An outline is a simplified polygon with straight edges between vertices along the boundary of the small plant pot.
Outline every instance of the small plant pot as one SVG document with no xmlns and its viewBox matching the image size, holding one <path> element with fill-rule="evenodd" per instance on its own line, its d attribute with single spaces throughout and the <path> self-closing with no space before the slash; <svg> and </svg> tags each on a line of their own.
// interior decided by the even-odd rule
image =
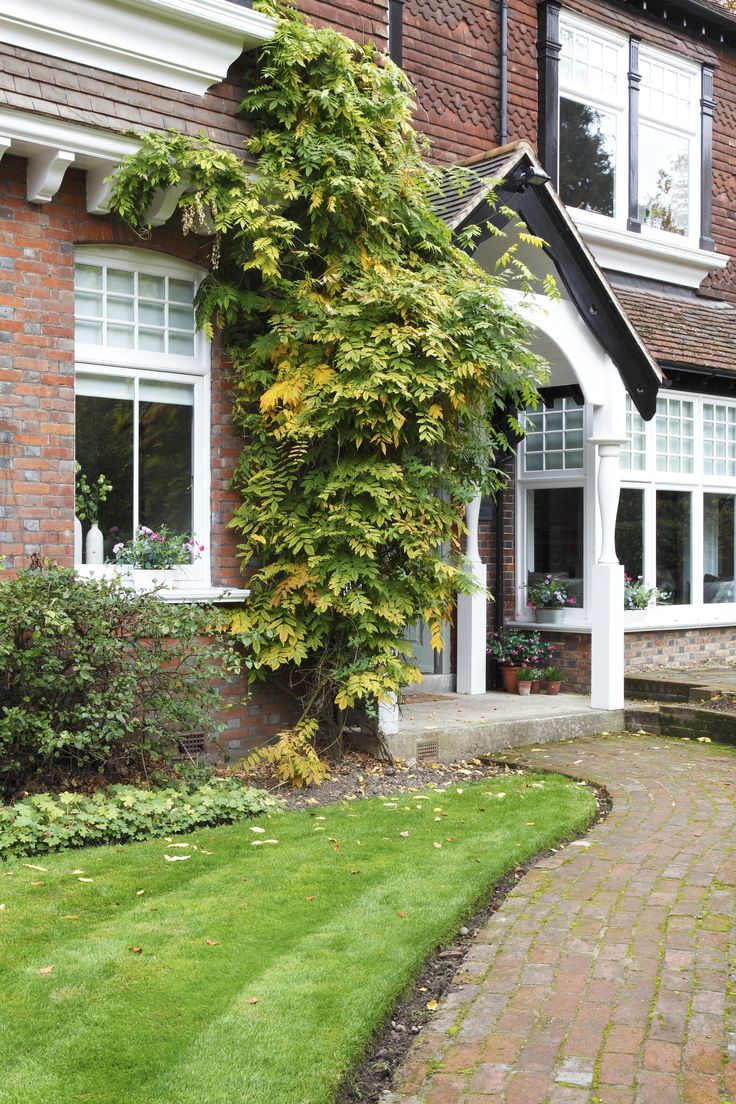
<svg viewBox="0 0 736 1104">
<path fill-rule="evenodd" d="M 516 694 L 518 690 L 517 676 L 520 668 L 516 666 L 506 665 L 500 665 L 500 669 L 503 682 L 504 689 L 507 693 Z"/>
<path fill-rule="evenodd" d="M 546 681 L 546 691 L 547 695 L 559 695 L 561 686 L 561 681 Z"/>
<path fill-rule="evenodd" d="M 518 694 L 522 696 L 530 695 L 532 687 L 532 681 L 526 681 L 518 680 L 517 684 L 518 686 Z"/>
<path fill-rule="evenodd" d="M 541 694 L 541 684 L 542 686 L 541 680 L 534 680 L 531 684 L 531 694 Z"/>
<path fill-rule="evenodd" d="M 561 608 L 538 608 L 535 610 L 536 622 L 539 624 L 561 624 L 564 618 L 565 610 Z"/>
</svg>

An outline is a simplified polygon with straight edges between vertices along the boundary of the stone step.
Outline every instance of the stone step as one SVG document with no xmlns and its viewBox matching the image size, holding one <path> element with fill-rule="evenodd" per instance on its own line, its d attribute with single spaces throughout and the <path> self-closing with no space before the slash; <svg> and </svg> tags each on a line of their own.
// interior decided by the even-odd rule
<svg viewBox="0 0 736 1104">
<path fill-rule="evenodd" d="M 697 740 L 705 738 L 714 742 L 736 746 L 736 712 L 720 712 L 690 703 L 675 703 L 661 702 L 656 704 L 628 706 L 624 711 L 625 730 L 633 732 L 646 731 L 657 735 Z"/>
</svg>

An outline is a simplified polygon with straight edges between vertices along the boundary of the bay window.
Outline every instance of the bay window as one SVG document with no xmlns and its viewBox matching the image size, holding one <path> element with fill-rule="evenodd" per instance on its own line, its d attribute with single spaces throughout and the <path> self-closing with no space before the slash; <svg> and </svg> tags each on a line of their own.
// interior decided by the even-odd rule
<svg viewBox="0 0 736 1104">
<path fill-rule="evenodd" d="M 195 536 L 205 547 L 205 554 L 192 566 L 190 579 L 201 587 L 209 585 L 209 345 L 195 327 L 194 296 L 198 275 L 191 265 L 142 251 L 112 248 L 101 250 L 79 248 L 75 266 L 76 380 L 76 460 L 91 485 L 103 474 L 113 488 L 100 506 L 98 523 L 103 535 L 105 559 L 110 561 L 114 544 L 129 540 L 140 525 Z"/>
<path fill-rule="evenodd" d="M 654 420 L 645 424 L 627 398 L 627 442 L 620 453 L 622 487 L 616 530 L 617 553 L 627 573 L 662 591 L 652 623 L 667 624 L 690 618 L 712 622 L 732 620 L 736 614 L 736 549 L 734 476 L 736 472 L 736 401 L 668 391 L 659 397 Z M 695 450 L 695 441 L 704 441 L 703 449 Z"/>
</svg>

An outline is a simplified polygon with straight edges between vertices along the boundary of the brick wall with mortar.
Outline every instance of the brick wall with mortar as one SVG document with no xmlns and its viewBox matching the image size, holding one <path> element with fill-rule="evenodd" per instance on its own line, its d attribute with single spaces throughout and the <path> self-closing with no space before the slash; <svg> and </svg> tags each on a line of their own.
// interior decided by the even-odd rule
<svg viewBox="0 0 736 1104">
<path fill-rule="evenodd" d="M 31 553 L 40 552 L 69 567 L 73 561 L 74 452 L 74 318 L 73 265 L 75 244 L 88 243 L 126 245 L 175 256 L 206 267 L 209 244 L 198 236 L 183 237 L 175 225 L 154 231 L 150 241 L 143 241 L 114 218 L 91 216 L 85 210 L 85 175 L 69 171 L 59 194 L 48 206 L 30 205 L 25 198 L 25 161 L 9 157 L 2 161 L 3 196 L 0 208 L 0 551 L 7 555 L 10 569 L 25 566 Z M 213 348 L 211 468 L 212 472 L 212 580 L 215 585 L 244 585 L 235 552 L 236 536 L 226 528 L 236 498 L 227 485 L 240 448 L 230 425 L 227 365 L 218 347 Z M 291 717 L 291 706 L 273 687 L 257 688 L 251 701 L 224 714 L 228 726 L 220 742 L 232 754 L 277 732 Z M 223 686 L 223 698 L 239 702 L 246 688 L 242 684 Z"/>
<path fill-rule="evenodd" d="M 625 633 L 625 662 L 627 672 L 641 671 L 651 667 L 686 667 L 701 664 L 706 660 L 736 662 L 736 640 L 733 627 L 728 626 L 706 628 L 670 629 Z"/>
</svg>

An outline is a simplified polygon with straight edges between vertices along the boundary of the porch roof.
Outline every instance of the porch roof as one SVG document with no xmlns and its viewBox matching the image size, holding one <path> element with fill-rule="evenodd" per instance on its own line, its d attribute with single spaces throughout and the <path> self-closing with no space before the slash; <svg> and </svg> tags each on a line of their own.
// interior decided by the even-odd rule
<svg viewBox="0 0 736 1104">
<path fill-rule="evenodd" d="M 481 234 L 475 241 L 476 245 L 490 235 L 489 223 L 499 228 L 508 223 L 510 216 L 497 208 L 504 207 L 518 215 L 532 233 L 545 241 L 544 248 L 582 318 L 616 366 L 635 405 L 645 419 L 653 417 L 662 374 L 618 300 L 608 280 L 591 253 L 528 143 L 521 141 L 477 155 L 472 159 L 445 167 L 440 191 L 432 201 L 436 212 L 456 233 L 474 224 L 481 228 Z"/>
<path fill-rule="evenodd" d="M 720 300 L 710 300 L 703 297 L 665 294 L 644 289 L 614 285 L 617 296 L 654 355 L 661 364 L 700 369 L 728 376 L 731 381 L 736 377 L 736 364 L 733 359 L 736 346 L 736 307 Z"/>
</svg>

